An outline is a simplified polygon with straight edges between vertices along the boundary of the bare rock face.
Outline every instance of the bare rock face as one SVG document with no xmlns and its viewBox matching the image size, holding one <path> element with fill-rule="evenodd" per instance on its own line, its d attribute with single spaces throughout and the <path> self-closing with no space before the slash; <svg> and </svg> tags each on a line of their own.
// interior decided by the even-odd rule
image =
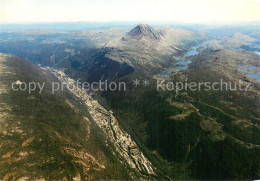
<svg viewBox="0 0 260 181">
<path fill-rule="evenodd" d="M 160 41 L 161 39 L 164 35 L 161 31 L 156 30 L 150 26 L 145 24 L 140 24 L 130 31 L 127 35 L 128 36 L 134 39 L 139 39 L 137 40 L 144 38 L 148 38 L 154 40 Z"/>
</svg>

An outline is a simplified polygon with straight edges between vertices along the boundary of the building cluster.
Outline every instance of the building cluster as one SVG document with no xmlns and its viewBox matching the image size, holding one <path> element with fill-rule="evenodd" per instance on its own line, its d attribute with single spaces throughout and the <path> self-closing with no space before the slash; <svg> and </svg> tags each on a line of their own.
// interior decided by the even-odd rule
<svg viewBox="0 0 260 181">
<path fill-rule="evenodd" d="M 121 129 L 117 120 L 113 114 L 113 112 L 107 110 L 94 99 L 83 89 L 78 88 L 76 89 L 69 89 L 74 95 L 82 100 L 85 104 L 88 109 L 88 111 L 95 122 L 103 131 L 114 145 L 119 155 L 124 158 L 129 165 L 133 168 L 137 168 L 139 171 L 144 172 L 148 174 L 154 174 L 151 162 L 145 157 L 134 140 L 132 140 L 131 136 L 126 132 Z M 64 73 L 54 69 L 48 69 L 55 74 L 58 79 L 64 83 L 72 82 L 76 82 L 64 74 Z"/>
</svg>

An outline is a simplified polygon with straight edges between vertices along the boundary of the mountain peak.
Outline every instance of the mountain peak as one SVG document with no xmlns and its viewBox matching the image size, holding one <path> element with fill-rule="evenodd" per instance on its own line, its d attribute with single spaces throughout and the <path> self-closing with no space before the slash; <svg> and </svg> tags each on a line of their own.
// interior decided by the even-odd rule
<svg viewBox="0 0 260 181">
<path fill-rule="evenodd" d="M 132 38 L 137 39 L 141 39 L 145 37 L 155 40 L 160 41 L 160 40 L 163 35 L 163 33 L 146 24 L 139 24 L 139 25 L 132 29 L 127 35 L 131 37 Z"/>
<path fill-rule="evenodd" d="M 231 37 L 230 40 L 237 41 L 249 42 L 253 42 L 257 40 L 247 35 L 237 32 L 238 33 L 234 33 Z"/>
<path fill-rule="evenodd" d="M 233 38 L 241 38 L 251 40 L 255 39 L 247 35 L 237 32 L 235 33 L 230 37 Z"/>
</svg>

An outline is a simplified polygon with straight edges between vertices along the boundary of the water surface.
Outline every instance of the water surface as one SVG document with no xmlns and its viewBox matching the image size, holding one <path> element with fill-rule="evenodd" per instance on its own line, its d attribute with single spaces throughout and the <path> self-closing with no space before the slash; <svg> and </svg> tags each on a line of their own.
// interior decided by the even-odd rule
<svg viewBox="0 0 260 181">
<path fill-rule="evenodd" d="M 247 74 L 247 76 L 255 79 L 259 81 L 260 81 L 260 73 L 252 73 L 253 70 L 254 72 L 257 68 L 260 72 L 260 68 L 256 67 L 258 66 L 253 65 L 247 66 L 249 65 L 245 65 L 239 68 L 239 70 L 240 70 Z"/>
</svg>

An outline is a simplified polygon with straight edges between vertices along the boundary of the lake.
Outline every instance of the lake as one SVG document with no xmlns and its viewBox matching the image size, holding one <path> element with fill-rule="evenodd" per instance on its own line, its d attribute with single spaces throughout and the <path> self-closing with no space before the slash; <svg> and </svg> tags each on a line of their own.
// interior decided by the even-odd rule
<svg viewBox="0 0 260 181">
<path fill-rule="evenodd" d="M 203 44 L 195 47 L 191 50 L 187 52 L 184 56 L 186 58 L 187 57 L 194 56 L 199 54 L 199 50 L 198 49 L 207 47 Z"/>
<path fill-rule="evenodd" d="M 255 79 L 259 81 L 260 81 L 260 73 L 252 73 L 252 70 L 259 69 L 259 68 L 253 65 L 250 66 L 250 67 L 246 65 L 243 66 L 238 69 L 240 70 L 247 74 L 247 76 Z"/>
</svg>

